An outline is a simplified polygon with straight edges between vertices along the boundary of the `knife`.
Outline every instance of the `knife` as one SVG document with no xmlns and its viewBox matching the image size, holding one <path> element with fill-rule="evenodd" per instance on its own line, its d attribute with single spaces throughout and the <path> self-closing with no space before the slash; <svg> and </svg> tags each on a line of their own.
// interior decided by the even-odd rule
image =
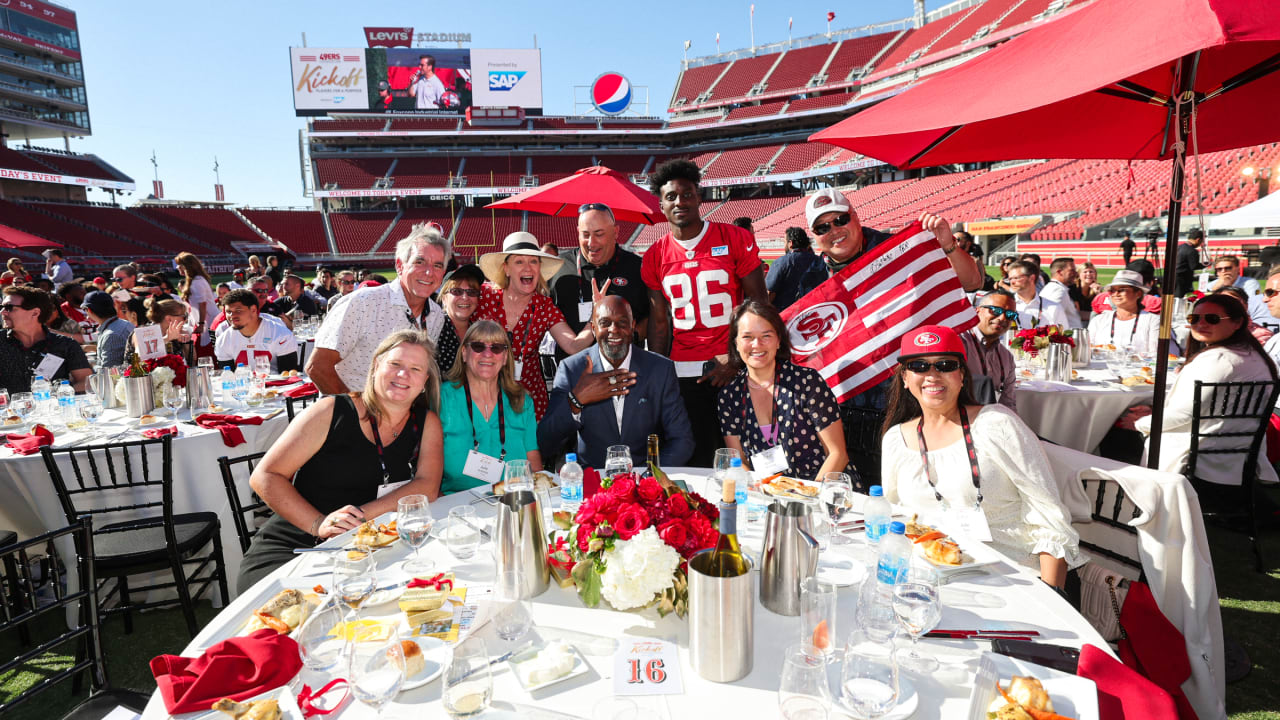
<svg viewBox="0 0 1280 720">
<path fill-rule="evenodd" d="M 991 639 L 995 638 L 1028 639 L 1039 636 L 1040 632 L 1032 630 L 934 630 L 925 634 L 925 638 L 956 639 Z"/>
<path fill-rule="evenodd" d="M 480 533 L 482 540 L 489 540 L 490 536 L 489 532 L 479 526 L 464 518 L 456 518 L 464 524 L 476 530 Z"/>
<path fill-rule="evenodd" d="M 533 644 L 533 641 L 527 641 L 519 646 L 489 661 L 486 667 L 494 665 L 508 660 L 512 657 L 525 651 Z M 458 680 L 464 679 L 479 671 L 481 668 L 477 667 L 463 674 Z"/>
</svg>

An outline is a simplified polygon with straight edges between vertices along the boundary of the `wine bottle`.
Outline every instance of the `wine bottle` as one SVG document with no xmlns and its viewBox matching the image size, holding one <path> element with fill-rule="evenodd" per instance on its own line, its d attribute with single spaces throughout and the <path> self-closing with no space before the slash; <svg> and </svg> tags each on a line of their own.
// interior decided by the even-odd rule
<svg viewBox="0 0 1280 720">
<path fill-rule="evenodd" d="M 735 498 L 736 478 L 731 474 L 723 480 L 721 501 L 719 505 L 719 537 L 708 566 L 710 574 L 716 577 L 735 577 L 749 572 L 749 567 L 740 547 L 736 532 L 737 520 L 737 504 Z"/>
<path fill-rule="evenodd" d="M 680 480 L 673 480 L 661 469 L 659 459 L 659 436 L 655 434 L 650 434 L 647 439 L 647 452 L 646 463 L 650 475 L 656 479 L 663 488 L 670 489 L 676 489 L 684 492 L 688 491 L 687 484 Z"/>
<path fill-rule="evenodd" d="M 141 362 L 137 352 L 130 352 L 130 368 L 129 377 L 141 377 L 148 374 Z"/>
</svg>

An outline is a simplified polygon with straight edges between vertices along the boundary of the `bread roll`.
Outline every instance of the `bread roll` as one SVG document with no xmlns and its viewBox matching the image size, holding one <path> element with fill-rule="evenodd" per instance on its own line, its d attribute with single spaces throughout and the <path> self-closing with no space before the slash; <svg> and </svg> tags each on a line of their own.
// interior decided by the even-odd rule
<svg viewBox="0 0 1280 720">
<path fill-rule="evenodd" d="M 404 674 L 406 678 L 412 678 L 425 670 L 425 658 L 417 642 L 410 640 L 404 640 L 400 642 L 405 661 Z"/>
</svg>

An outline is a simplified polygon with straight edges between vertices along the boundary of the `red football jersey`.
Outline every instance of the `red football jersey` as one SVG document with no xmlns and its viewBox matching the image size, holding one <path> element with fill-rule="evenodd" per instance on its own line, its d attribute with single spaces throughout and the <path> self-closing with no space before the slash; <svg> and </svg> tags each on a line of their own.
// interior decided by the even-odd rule
<svg viewBox="0 0 1280 720">
<path fill-rule="evenodd" d="M 728 352 L 729 321 L 732 311 L 743 299 L 741 279 L 760 266 L 757 243 L 751 233 L 737 226 L 705 221 L 702 233 L 691 250 L 687 250 L 668 232 L 645 252 L 642 261 L 642 278 L 649 288 L 662 291 L 672 308 L 673 339 L 671 359 L 678 361 L 704 361 Z"/>
</svg>

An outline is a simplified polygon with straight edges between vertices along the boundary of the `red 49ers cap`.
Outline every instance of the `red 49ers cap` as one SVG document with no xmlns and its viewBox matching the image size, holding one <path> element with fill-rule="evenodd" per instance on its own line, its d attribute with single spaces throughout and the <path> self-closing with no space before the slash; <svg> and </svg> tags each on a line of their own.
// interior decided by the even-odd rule
<svg viewBox="0 0 1280 720">
<path fill-rule="evenodd" d="M 967 357 L 963 342 L 957 333 L 952 329 L 944 326 L 934 325 L 927 325 L 910 332 L 902 338 L 899 360 L 905 360 L 915 357 L 922 356 L 946 354 L 956 355 L 963 359 Z"/>
</svg>

